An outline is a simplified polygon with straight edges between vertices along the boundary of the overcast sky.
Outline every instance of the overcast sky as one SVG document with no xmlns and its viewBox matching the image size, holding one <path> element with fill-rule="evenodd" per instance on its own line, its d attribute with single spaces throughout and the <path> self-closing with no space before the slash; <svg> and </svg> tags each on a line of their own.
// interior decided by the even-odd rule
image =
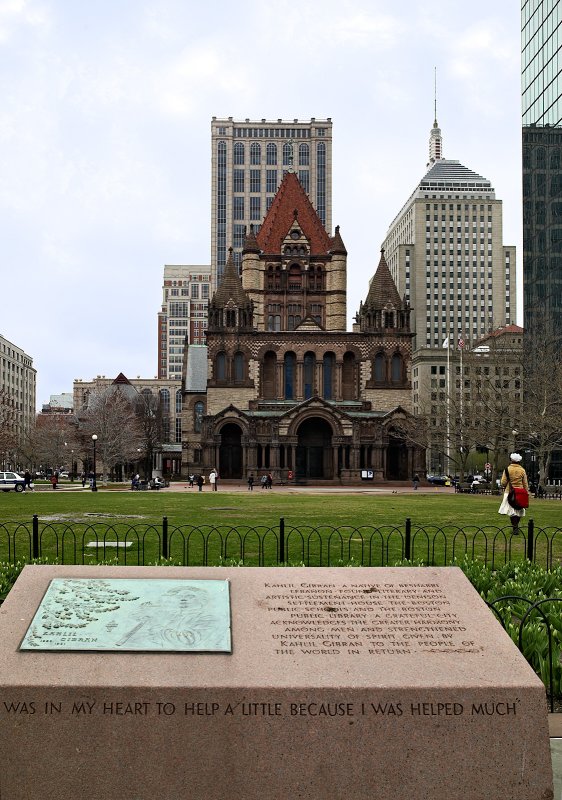
<svg viewBox="0 0 562 800">
<path fill-rule="evenodd" d="M 437 112 L 447 158 L 454 158 L 491 181 L 504 205 L 504 244 L 517 246 L 520 277 L 521 243 L 520 10 L 514 0 L 449 0 L 434 5 L 418 0 L 298 0 L 206 0 L 0 0 L 0 205 L 0 333 L 26 351 L 35 361 L 38 407 L 53 394 L 72 390 L 73 379 L 118 375 L 155 377 L 157 369 L 157 313 L 161 304 L 163 264 L 210 264 L 210 121 L 212 116 L 256 119 L 333 118 L 333 225 L 339 224 L 348 252 L 348 315 L 350 322 L 367 290 L 387 227 L 426 171 L 429 132 L 433 122 L 434 66 L 438 85 Z"/>
</svg>

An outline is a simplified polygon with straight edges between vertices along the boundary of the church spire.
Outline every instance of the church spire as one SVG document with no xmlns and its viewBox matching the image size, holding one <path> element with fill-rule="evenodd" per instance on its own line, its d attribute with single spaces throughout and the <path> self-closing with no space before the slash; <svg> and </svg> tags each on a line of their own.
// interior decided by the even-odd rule
<svg viewBox="0 0 562 800">
<path fill-rule="evenodd" d="M 438 125 L 437 118 L 437 100 L 436 77 L 436 69 L 435 67 L 434 76 L 434 122 L 430 133 L 429 148 L 429 161 L 427 165 L 429 169 L 435 162 L 443 158 L 443 145 L 441 131 Z"/>
</svg>

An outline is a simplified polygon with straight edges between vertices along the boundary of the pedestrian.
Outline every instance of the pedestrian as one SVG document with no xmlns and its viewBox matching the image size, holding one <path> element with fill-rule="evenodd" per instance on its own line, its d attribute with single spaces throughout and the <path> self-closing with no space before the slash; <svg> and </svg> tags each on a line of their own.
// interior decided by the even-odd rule
<svg viewBox="0 0 562 800">
<path fill-rule="evenodd" d="M 190 474 L 189 477 L 189 488 L 193 488 L 194 486 L 194 482 L 195 478 L 194 474 Z"/>
<path fill-rule="evenodd" d="M 413 486 L 414 490 L 417 490 L 420 482 L 419 474 L 415 473 L 413 479 Z"/>
<path fill-rule="evenodd" d="M 248 478 L 248 482 L 247 480 L 248 486 L 248 491 L 253 491 L 254 479 L 253 473 L 251 473 Z"/>
<path fill-rule="evenodd" d="M 267 473 L 266 484 L 267 489 L 271 489 L 272 487 L 273 478 L 271 472 Z"/>
<path fill-rule="evenodd" d="M 51 478 L 51 482 L 53 490 L 57 490 L 58 478 L 58 472 L 54 472 Z"/>
<path fill-rule="evenodd" d="M 214 469 L 210 471 L 209 477 L 209 481 L 211 485 L 212 491 L 217 491 L 217 474 Z"/>
<path fill-rule="evenodd" d="M 140 477 L 138 473 L 133 476 L 131 483 L 131 489 L 134 490 L 139 490 L 140 488 Z"/>
<path fill-rule="evenodd" d="M 198 492 L 202 492 L 203 485 L 204 483 L 204 479 L 202 474 L 197 475 L 197 480 Z"/>
<path fill-rule="evenodd" d="M 262 490 L 266 488 L 267 486 L 267 476 L 265 473 L 261 476 L 261 480 L 260 481 Z"/>
<path fill-rule="evenodd" d="M 85 471 L 82 471 L 81 476 L 82 489 L 83 487 L 84 489 L 86 482 L 86 475 Z"/>
<path fill-rule="evenodd" d="M 24 473 L 24 490 L 31 489 L 32 478 L 31 473 L 27 469 Z"/>
<path fill-rule="evenodd" d="M 505 469 L 501 479 L 501 485 L 504 490 L 502 501 L 497 513 L 508 515 L 515 534 L 520 533 L 518 528 L 521 517 L 525 516 L 525 508 L 516 509 L 509 503 L 508 498 L 509 493 L 512 488 L 523 488 L 528 491 L 528 481 L 526 472 L 521 465 L 522 456 L 516 452 L 510 454 L 510 464 Z"/>
</svg>

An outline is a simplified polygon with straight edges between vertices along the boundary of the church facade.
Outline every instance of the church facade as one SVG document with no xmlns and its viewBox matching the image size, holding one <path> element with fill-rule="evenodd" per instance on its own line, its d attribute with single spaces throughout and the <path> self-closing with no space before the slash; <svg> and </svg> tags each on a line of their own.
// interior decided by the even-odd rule
<svg viewBox="0 0 562 800">
<path fill-rule="evenodd" d="M 382 253 L 365 302 L 361 304 L 352 332 L 346 332 L 346 276 L 347 252 L 338 229 L 329 237 L 295 173 L 288 171 L 258 232 L 246 235 L 239 275 L 231 252 L 221 281 L 209 305 L 207 345 L 186 347 L 183 371 L 183 473 L 207 472 L 216 467 L 222 479 L 242 479 L 270 472 L 275 481 L 351 484 L 369 477 L 376 481 L 407 480 L 424 470 L 424 452 L 403 434 L 411 415 L 411 354 L 410 308 L 400 297 Z"/>
</svg>

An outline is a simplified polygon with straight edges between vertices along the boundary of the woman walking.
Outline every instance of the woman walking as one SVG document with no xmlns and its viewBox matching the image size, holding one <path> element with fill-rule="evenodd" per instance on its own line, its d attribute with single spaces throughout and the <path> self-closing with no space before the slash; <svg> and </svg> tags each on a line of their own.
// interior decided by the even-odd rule
<svg viewBox="0 0 562 800">
<path fill-rule="evenodd" d="M 497 513 L 508 515 L 510 519 L 513 529 L 513 533 L 519 533 L 518 528 L 521 517 L 525 516 L 525 508 L 520 508 L 516 509 L 509 503 L 508 498 L 509 493 L 512 488 L 520 488 L 529 489 L 527 475 L 524 469 L 520 464 L 522 457 L 519 453 L 511 453 L 509 466 L 505 469 L 501 479 L 501 485 L 504 490 L 502 501 Z"/>
</svg>

